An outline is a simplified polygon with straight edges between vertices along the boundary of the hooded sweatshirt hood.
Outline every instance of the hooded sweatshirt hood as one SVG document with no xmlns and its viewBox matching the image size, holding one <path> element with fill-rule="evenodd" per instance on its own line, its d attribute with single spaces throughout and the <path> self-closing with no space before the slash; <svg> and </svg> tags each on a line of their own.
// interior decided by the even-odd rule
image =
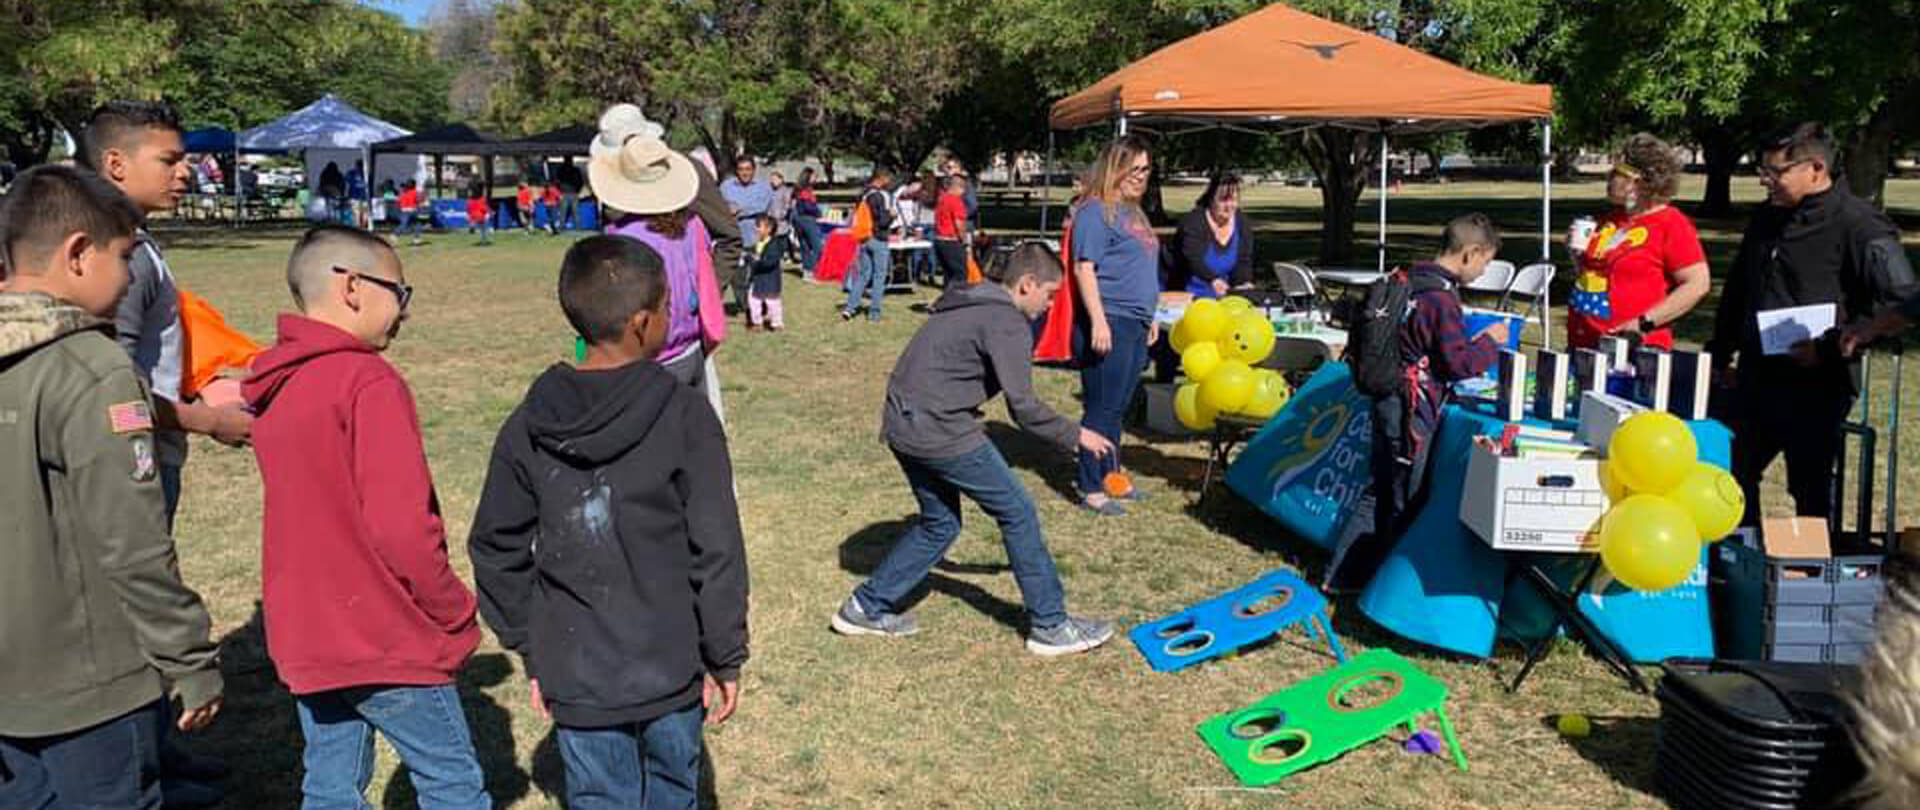
<svg viewBox="0 0 1920 810">
<path fill-rule="evenodd" d="M 251 374 L 242 385 L 242 394 L 257 414 L 265 413 L 289 379 L 309 361 L 325 356 L 342 353 L 378 354 L 374 348 L 341 329 L 301 315 L 281 314 L 277 321 L 279 340 L 254 360 Z"/>
<path fill-rule="evenodd" d="M 931 305 L 930 312 L 936 313 L 981 306 L 1013 306 L 1012 294 L 1000 284 L 989 282 L 955 287 L 946 291 Z"/>
<path fill-rule="evenodd" d="M 548 452 L 582 466 L 599 466 L 619 457 L 646 439 L 671 401 L 679 384 L 655 362 L 637 361 L 611 370 L 580 370 L 560 363 L 551 367 L 532 383 L 526 398 L 525 415 L 529 433 L 537 445 Z"/>
<path fill-rule="evenodd" d="M 104 319 L 94 316 L 77 306 L 47 294 L 35 293 L 0 293 L 0 359 L 11 358 L 28 353 L 70 334 L 91 329 L 105 329 L 108 324 Z"/>
</svg>

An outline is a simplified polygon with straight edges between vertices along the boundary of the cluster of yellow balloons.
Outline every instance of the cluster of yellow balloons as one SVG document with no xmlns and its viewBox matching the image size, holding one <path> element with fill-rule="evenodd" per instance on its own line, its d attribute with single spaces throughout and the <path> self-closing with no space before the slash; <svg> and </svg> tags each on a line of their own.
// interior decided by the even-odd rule
<svg viewBox="0 0 1920 810">
<path fill-rule="evenodd" d="M 1702 543 L 1720 540 L 1736 528 L 1745 510 L 1744 492 L 1727 470 L 1699 461 L 1694 436 L 1685 423 L 1667 412 L 1641 412 L 1629 418 L 1613 433 L 1600 477 L 1613 505 L 1602 519 L 1599 535 L 1602 559 L 1614 578 L 1629 587 L 1647 591 L 1660 591 L 1684 582 L 1698 564 Z"/>
<path fill-rule="evenodd" d="M 1272 417 L 1290 399 L 1291 389 L 1277 371 L 1253 367 L 1267 358 L 1276 341 L 1272 323 L 1245 298 L 1231 296 L 1221 299 L 1197 299 L 1191 303 L 1170 336 L 1171 346 L 1180 354 L 1182 370 L 1188 381 L 1177 390 L 1174 402 L 1176 418 L 1186 427 L 1196 430 L 1212 429 L 1219 414 L 1230 414 L 1265 420 Z"/>
</svg>

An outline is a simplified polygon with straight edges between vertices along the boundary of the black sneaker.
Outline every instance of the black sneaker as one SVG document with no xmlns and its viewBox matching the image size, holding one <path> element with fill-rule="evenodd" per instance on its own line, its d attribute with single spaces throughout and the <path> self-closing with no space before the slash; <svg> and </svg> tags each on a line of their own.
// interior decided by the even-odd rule
<svg viewBox="0 0 1920 810">
<path fill-rule="evenodd" d="M 917 623 L 908 615 L 889 613 L 870 613 L 860 606 L 856 598 L 851 595 L 831 619 L 830 625 L 835 632 L 845 635 L 870 635 L 888 637 L 902 637 L 918 633 Z"/>
<path fill-rule="evenodd" d="M 839 313 L 840 318 L 843 322 L 852 320 L 855 316 L 855 311 L 847 309 L 842 309 Z"/>
<path fill-rule="evenodd" d="M 1107 621 L 1069 615 L 1066 620 L 1052 627 L 1031 629 L 1026 642 L 1027 651 L 1037 655 L 1051 657 L 1087 651 L 1101 646 L 1113 637 L 1115 631 L 1112 623 Z"/>
</svg>

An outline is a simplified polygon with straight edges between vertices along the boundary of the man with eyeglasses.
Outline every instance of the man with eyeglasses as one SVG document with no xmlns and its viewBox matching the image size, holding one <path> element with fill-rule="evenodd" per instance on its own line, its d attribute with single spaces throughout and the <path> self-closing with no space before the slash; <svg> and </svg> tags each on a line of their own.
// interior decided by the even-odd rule
<svg viewBox="0 0 1920 810">
<path fill-rule="evenodd" d="M 1758 172 L 1769 196 L 1746 230 L 1719 305 L 1713 338 L 1707 346 L 1733 396 L 1722 401 L 1734 432 L 1732 473 L 1746 491 L 1746 525 L 1759 521 L 1759 483 L 1775 457 L 1786 455 L 1789 489 L 1798 515 L 1827 518 L 1833 510 L 1832 476 L 1841 440 L 1839 427 L 1851 409 L 1860 384 L 1858 362 L 1844 355 L 1838 330 L 1801 341 L 1781 355 L 1764 352 L 1759 315 L 1772 310 L 1832 304 L 1835 326 L 1855 331 L 1878 311 L 1896 304 L 1916 292 L 1915 279 L 1895 226 L 1881 213 L 1833 178 L 1834 142 L 1819 123 L 1801 123 L 1764 142 Z"/>
</svg>

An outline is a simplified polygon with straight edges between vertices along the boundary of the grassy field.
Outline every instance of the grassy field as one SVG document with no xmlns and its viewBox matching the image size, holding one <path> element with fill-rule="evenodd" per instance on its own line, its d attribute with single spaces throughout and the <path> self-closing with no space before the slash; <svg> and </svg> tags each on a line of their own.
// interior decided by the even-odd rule
<svg viewBox="0 0 1920 810">
<path fill-rule="evenodd" d="M 1660 808 L 1649 787 L 1656 704 L 1633 693 L 1575 646 L 1559 648 L 1518 696 L 1500 688 L 1518 664 L 1512 649 L 1485 663 L 1435 656 L 1382 634 L 1343 601 L 1334 619 L 1350 650 L 1383 645 L 1405 652 L 1452 687 L 1451 715 L 1474 766 L 1470 775 L 1383 742 L 1261 792 L 1242 792 L 1192 733 L 1195 723 L 1323 670 L 1327 654 L 1293 642 L 1175 675 L 1154 675 L 1122 639 L 1092 655 L 1043 662 L 1020 648 L 1021 603 L 990 520 L 972 510 L 951 571 L 937 572 L 917 609 L 924 633 L 900 642 L 842 639 L 827 632 L 827 617 L 901 530 L 914 508 L 897 468 L 875 437 L 886 372 L 922 315 L 929 293 L 890 297 L 884 324 L 843 324 L 834 316 L 838 290 L 788 281 L 788 333 L 735 335 L 718 355 L 753 576 L 753 648 L 740 715 L 708 735 L 718 806 L 760 808 L 1270 807 L 1282 802 L 1318 808 Z M 536 373 L 570 354 L 571 339 L 556 306 L 552 280 L 567 239 L 506 234 L 484 249 L 461 233 L 401 251 L 417 294 L 412 318 L 388 355 L 413 384 L 458 570 L 471 578 L 464 540 L 495 430 Z M 1198 444 L 1129 438 L 1123 456 L 1155 497 L 1123 520 L 1092 519 L 1064 500 L 1072 462 L 1009 430 L 995 406 L 996 434 L 1036 498 L 1074 609 L 1131 623 L 1163 614 L 1284 565 L 1315 573 L 1325 560 L 1233 496 L 1191 507 L 1203 460 Z M 300 741 L 292 703 L 266 658 L 257 609 L 261 495 L 251 455 L 199 441 L 187 470 L 178 534 L 184 576 L 205 595 L 225 648 L 228 707 L 197 745 L 236 767 L 227 808 L 297 807 Z M 497 807 L 558 807 L 561 775 L 550 726 L 531 708 L 519 664 L 488 639 L 462 675 L 461 687 Z M 289 306 L 281 270 L 293 231 L 163 230 L 175 273 L 249 334 L 270 339 L 274 315 Z M 1486 209 L 1516 234 L 1537 228 L 1538 202 L 1528 185 L 1461 185 L 1410 189 L 1394 209 L 1400 252 L 1419 252 L 1451 212 Z M 1317 192 L 1256 190 L 1250 197 L 1262 260 L 1309 257 L 1316 248 Z M 413 807 L 412 792 L 384 744 L 370 800 L 385 808 Z M 1724 272 L 1742 221 L 1702 222 L 1716 272 Z M 1075 376 L 1042 371 L 1041 394 L 1066 413 L 1077 414 Z M 1560 739 L 1546 722 L 1566 710 L 1595 716 L 1597 732 L 1585 740 Z M 1556 222 L 1596 209 L 1597 184 L 1580 185 L 1556 211 Z M 1034 227 L 1037 209 L 990 209 L 987 224 L 1006 230 Z M 1920 182 L 1894 184 L 1895 205 L 1920 207 Z M 1537 255 L 1537 242 L 1514 237 L 1507 252 L 1515 260 Z M 1698 341 L 1712 319 L 1697 313 L 1682 331 Z M 1183 208 L 1197 188 L 1169 192 L 1169 208 Z M 1776 479 L 1768 509 L 1785 508 Z M 1748 203 L 1758 195 L 1749 179 L 1739 190 Z"/>
</svg>

